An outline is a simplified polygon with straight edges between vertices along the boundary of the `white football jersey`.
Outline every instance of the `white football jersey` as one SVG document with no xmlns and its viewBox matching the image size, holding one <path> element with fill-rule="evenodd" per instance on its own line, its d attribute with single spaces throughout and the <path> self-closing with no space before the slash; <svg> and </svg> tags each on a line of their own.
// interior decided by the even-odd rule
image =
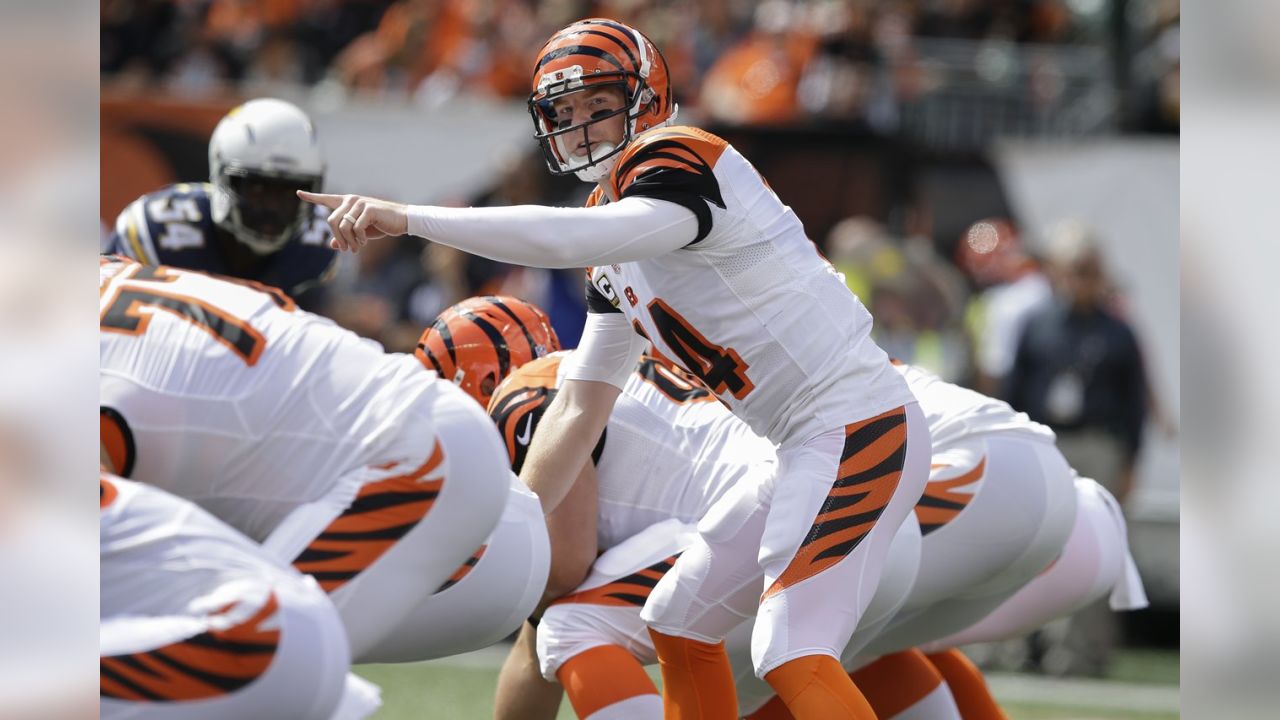
<svg viewBox="0 0 1280 720">
<path fill-rule="evenodd" d="M 605 431 L 593 455 L 597 469 L 599 502 L 598 541 L 600 549 L 610 548 L 656 522 L 674 518 L 696 523 L 733 484 L 748 477 L 769 477 L 777 460 L 772 442 L 758 436 L 732 414 L 698 380 L 682 370 L 653 357 L 644 357 L 629 377 L 613 409 Z M 569 353 L 561 351 L 522 366 L 497 388 L 489 408 L 518 473 L 537 424 L 563 378 L 562 361 Z"/>
<path fill-rule="evenodd" d="M 272 579 L 286 575 L 302 580 L 292 569 L 280 567 L 267 558 L 260 547 L 193 504 L 146 485 L 104 474 L 100 475 L 100 604 L 102 618 L 127 614 L 161 616 L 180 613 L 191 599 L 210 593 L 212 589 L 248 578 Z"/>
<path fill-rule="evenodd" d="M 273 288 L 169 268 L 103 261 L 100 286 L 100 399 L 104 444 L 117 446 L 116 471 L 193 501 L 260 542 L 292 508 L 325 495 L 341 475 L 373 463 L 424 458 L 431 450 L 434 435 L 430 417 L 422 412 L 420 401 L 441 383 L 412 356 L 386 354 L 378 344 L 365 340 L 321 317 L 299 310 L 284 294 Z"/>
<path fill-rule="evenodd" d="M 921 368 L 895 362 L 895 367 L 905 380 L 926 416 L 935 452 L 950 444 L 979 434 L 1006 433 L 1029 435 L 1054 441 L 1056 436 L 1048 427 L 1033 421 L 1024 413 L 1016 411 L 1005 402 L 945 381 Z"/>
<path fill-rule="evenodd" d="M 781 202 L 751 164 L 722 139 L 696 128 L 672 127 L 647 131 L 631 142 L 616 162 L 605 190 L 597 189 L 587 204 L 592 205 L 631 196 L 651 197 L 687 206 L 699 219 L 698 239 L 684 248 L 651 259 L 588 269 L 588 303 L 592 311 L 621 310 L 662 354 L 696 374 L 757 433 L 778 442 L 798 441 L 911 402 L 911 393 L 891 369 L 886 355 L 871 338 L 872 317 L 806 235 L 799 219 Z"/>
</svg>

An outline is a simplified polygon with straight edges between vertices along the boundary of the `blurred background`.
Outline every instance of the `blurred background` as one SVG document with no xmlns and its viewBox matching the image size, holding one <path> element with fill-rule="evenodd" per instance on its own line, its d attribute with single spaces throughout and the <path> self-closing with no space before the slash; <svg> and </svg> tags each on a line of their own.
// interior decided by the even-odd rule
<svg viewBox="0 0 1280 720">
<path fill-rule="evenodd" d="M 525 107 L 533 55 L 551 33 L 578 18 L 606 15 L 630 23 L 652 37 L 670 64 L 681 123 L 700 125 L 728 140 L 753 162 L 874 314 L 876 339 L 891 354 L 1011 402 L 1057 430 L 1072 464 L 1110 486 L 1125 504 L 1134 552 L 1153 604 L 1146 612 L 1076 618 L 1021 642 L 971 650 L 986 668 L 1011 674 L 997 688 L 1022 717 L 1171 717 L 1176 714 L 1179 634 L 1179 267 L 1180 3 L 1176 0 L 742 0 L 584 2 L 565 0 L 102 0 L 100 7 L 100 236 L 132 199 L 174 182 L 208 180 L 207 142 L 217 120 L 241 101 L 266 95 L 288 99 L 311 113 L 328 159 L 325 189 L 443 205 L 581 204 L 591 187 L 546 173 Z M 566 347 L 576 344 L 583 318 L 581 274 L 508 267 L 408 237 L 341 257 L 337 275 L 308 301 L 312 308 L 396 351 L 409 350 L 437 312 L 472 293 L 502 292 L 530 299 L 548 310 Z M 1083 395 L 1124 401 L 1074 403 L 1061 398 L 1027 325 L 1041 326 L 1056 308 L 1084 305 L 1126 329 L 1134 347 L 1104 355 L 1123 359 L 1099 368 L 1096 349 L 1082 348 L 1070 365 Z M 1019 685 L 1033 676 L 1105 679 L 1119 699 L 1093 685 Z M 414 679 L 397 699 L 431 688 Z M 395 670 L 376 680 L 396 686 Z"/>
</svg>

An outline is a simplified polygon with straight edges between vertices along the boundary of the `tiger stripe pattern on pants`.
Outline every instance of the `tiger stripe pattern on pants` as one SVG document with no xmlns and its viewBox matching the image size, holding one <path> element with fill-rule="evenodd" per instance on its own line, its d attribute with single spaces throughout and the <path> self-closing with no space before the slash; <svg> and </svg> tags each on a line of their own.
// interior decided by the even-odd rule
<svg viewBox="0 0 1280 720">
<path fill-rule="evenodd" d="M 983 457 L 976 467 L 954 478 L 931 480 L 926 486 L 925 492 L 916 506 L 915 512 L 920 523 L 922 534 L 927 535 L 947 524 L 966 508 L 973 499 L 975 491 L 971 486 L 983 477 L 987 459 Z M 949 465 L 943 464 L 932 467 L 934 472 L 946 469 Z"/>
<path fill-rule="evenodd" d="M 100 697 L 134 701 L 173 702 L 208 699 L 236 692 L 264 675 L 275 657 L 280 641 L 280 630 L 274 621 L 279 607 L 275 595 L 271 594 L 263 606 L 251 618 L 224 630 L 209 630 L 181 641 L 148 651 L 100 657 Z M 222 609 L 220 615 L 234 608 L 234 603 Z"/>
<path fill-rule="evenodd" d="M 671 556 L 627 576 L 618 579 L 601 586 L 572 593 L 554 601 L 553 605 L 576 603 L 585 603 L 598 605 L 643 607 L 650 594 L 659 581 L 672 567 L 681 553 L 677 553 Z"/>
<path fill-rule="evenodd" d="M 762 600 L 821 572 L 842 560 L 861 543 L 884 511 L 897 488 L 905 462 L 907 433 L 905 408 L 899 407 L 866 420 L 846 426 L 844 444 L 837 478 L 816 516 L 798 551 L 786 569 L 764 593 Z"/>
<path fill-rule="evenodd" d="M 426 462 L 408 474 L 395 476 L 364 485 L 348 508 L 338 517 L 295 558 L 292 564 L 300 571 L 313 576 L 326 592 L 333 593 L 373 563 L 427 516 L 444 484 L 444 478 L 424 479 L 441 465 L 445 455 L 438 439 L 432 453 Z"/>
</svg>

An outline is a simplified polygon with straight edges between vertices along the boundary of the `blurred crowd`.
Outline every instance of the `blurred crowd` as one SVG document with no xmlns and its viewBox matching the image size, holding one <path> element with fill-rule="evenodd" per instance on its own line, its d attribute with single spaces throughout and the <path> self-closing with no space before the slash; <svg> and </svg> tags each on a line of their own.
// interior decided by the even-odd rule
<svg viewBox="0 0 1280 720">
<path fill-rule="evenodd" d="M 806 120 L 865 121 L 875 127 L 892 127 L 897 108 L 950 81 L 924 46 L 942 39 L 973 41 L 993 51 L 977 58 L 999 75 L 1008 47 L 1113 47 L 1125 57 L 1115 81 L 1142 99 L 1126 110 L 1128 121 L 1149 129 L 1177 129 L 1179 0 L 794 0 L 677 2 L 673 0 L 214 0 L 102 0 L 101 69 L 111 82 L 190 95 L 211 92 L 232 84 L 248 94 L 267 94 L 275 84 L 308 85 L 327 93 L 407 93 L 425 105 L 444 103 L 461 91 L 521 99 L 528 94 L 528 70 L 536 50 L 553 31 L 580 17 L 610 16 L 642 28 L 665 52 L 682 109 L 701 118 L 734 123 L 783 124 Z M 1028 81 L 1051 92 L 1068 66 L 1041 52 L 1031 63 L 1039 68 Z"/>
</svg>

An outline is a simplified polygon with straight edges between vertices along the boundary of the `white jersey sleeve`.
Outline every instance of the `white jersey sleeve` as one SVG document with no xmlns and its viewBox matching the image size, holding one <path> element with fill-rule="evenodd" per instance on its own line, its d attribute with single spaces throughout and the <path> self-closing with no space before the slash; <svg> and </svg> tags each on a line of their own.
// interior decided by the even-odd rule
<svg viewBox="0 0 1280 720">
<path fill-rule="evenodd" d="M 408 210 L 408 233 L 468 252 L 504 262 L 547 268 L 571 268 L 603 263 L 627 262 L 660 255 L 685 246 L 694 241 L 698 231 L 698 219 L 682 205 L 658 199 L 635 197 L 614 204 L 584 208 L 560 208 L 532 205 L 485 208 L 446 208 L 431 206 L 410 206 Z"/>
</svg>

